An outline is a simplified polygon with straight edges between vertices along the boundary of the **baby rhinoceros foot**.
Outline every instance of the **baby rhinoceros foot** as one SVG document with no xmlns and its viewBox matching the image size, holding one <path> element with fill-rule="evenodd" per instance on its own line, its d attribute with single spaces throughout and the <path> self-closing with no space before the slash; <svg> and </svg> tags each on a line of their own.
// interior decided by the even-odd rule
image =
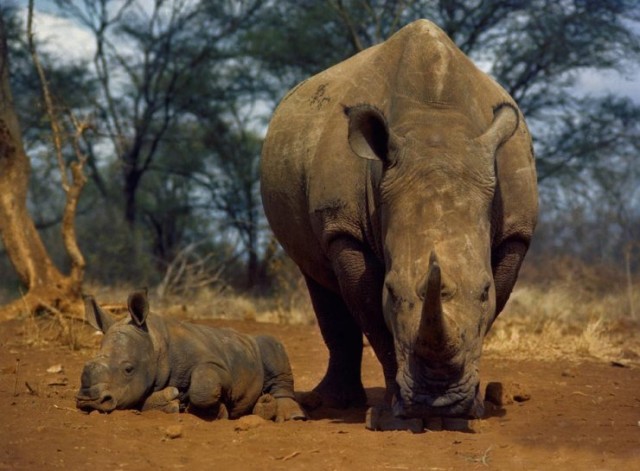
<svg viewBox="0 0 640 471">
<path fill-rule="evenodd" d="M 145 401 L 142 407 L 142 411 L 153 410 L 160 410 L 167 413 L 177 413 L 180 411 L 179 392 L 177 388 L 173 387 L 168 387 L 152 393 Z"/>
<path fill-rule="evenodd" d="M 278 423 L 290 420 L 306 420 L 307 416 L 298 403 L 293 398 L 285 397 L 276 398 L 270 394 L 263 394 L 258 400 L 252 412 L 253 414 L 257 415 L 266 420 L 273 420 Z"/>
</svg>

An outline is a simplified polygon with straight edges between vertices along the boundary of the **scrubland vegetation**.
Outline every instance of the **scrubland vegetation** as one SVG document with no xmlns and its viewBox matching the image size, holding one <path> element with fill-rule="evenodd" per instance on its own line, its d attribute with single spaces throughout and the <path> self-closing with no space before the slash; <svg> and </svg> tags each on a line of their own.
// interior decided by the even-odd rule
<svg viewBox="0 0 640 471">
<path fill-rule="evenodd" d="M 95 294 L 102 303 L 123 303 L 130 289 L 148 285 L 156 310 L 195 319 L 228 318 L 284 323 L 315 323 L 303 281 L 274 241 L 261 212 L 258 169 L 261 141 L 271 113 L 287 90 L 303 79 L 382 40 L 412 20 L 423 17 L 440 25 L 461 49 L 504 86 L 519 104 L 533 134 L 540 189 L 540 220 L 533 245 L 510 301 L 490 332 L 485 351 L 537 357 L 578 354 L 632 362 L 638 351 L 636 330 L 640 319 L 640 156 L 639 99 L 614 87 L 588 87 L 602 77 L 619 81 L 633 74 L 640 59 L 639 6 L 632 1 L 570 2 L 473 2 L 465 1 L 369 2 L 366 10 L 357 2 L 248 1 L 235 2 L 99 2 L 55 2 L 56 8 L 34 11 L 36 29 L 28 36 L 26 2 L 10 2 L 2 7 L 3 96 L 2 121 L 13 111 L 21 125 L 8 148 L 25 148 L 15 156 L 21 178 L 10 177 L 9 158 L 0 160 L 0 193 L 12 196 L 22 212 L 16 223 L 0 216 L 0 304 L 12 303 L 25 323 L 25 342 L 37 343 L 57 336 L 72 347 L 82 346 L 79 310 L 71 314 L 55 295 L 34 307 L 28 297 L 36 282 L 57 271 L 66 276 L 73 264 L 62 236 L 65 193 L 62 189 L 72 163 L 81 160 L 87 181 L 76 207 L 75 236 L 86 263 L 82 285 L 70 291 L 79 307 L 79 292 Z M 70 34 L 80 28 L 94 52 L 86 57 L 64 58 L 38 25 L 51 18 L 64 22 Z M 46 105 L 32 57 L 38 55 L 49 89 L 50 107 Z M 52 145 L 51 127 L 57 120 L 61 146 Z M 31 261 L 21 255 L 39 253 Z"/>
<path fill-rule="evenodd" d="M 484 352 L 487 357 L 498 356 L 518 360 L 534 359 L 551 361 L 561 359 L 579 360 L 592 359 L 610 362 L 621 367 L 640 363 L 640 282 L 636 279 L 629 281 L 623 272 L 610 268 L 590 266 L 570 258 L 557 258 L 544 263 L 535 260 L 527 263 L 507 305 L 494 324 L 485 341 Z M 218 319 L 289 325 L 313 325 L 316 321 L 303 280 L 294 267 L 286 263 L 276 278 L 285 281 L 270 295 L 251 295 L 221 285 L 193 290 L 188 295 L 159 297 L 152 289 L 150 296 L 153 310 L 161 314 L 199 322 Z M 22 342 L 40 347 L 49 342 L 59 342 L 75 350 L 94 345 L 93 333 L 80 319 L 66 316 L 62 313 L 50 313 L 30 314 L 25 312 Z M 124 312 L 126 297 L 134 287 L 89 285 L 85 289 L 114 312 Z"/>
</svg>

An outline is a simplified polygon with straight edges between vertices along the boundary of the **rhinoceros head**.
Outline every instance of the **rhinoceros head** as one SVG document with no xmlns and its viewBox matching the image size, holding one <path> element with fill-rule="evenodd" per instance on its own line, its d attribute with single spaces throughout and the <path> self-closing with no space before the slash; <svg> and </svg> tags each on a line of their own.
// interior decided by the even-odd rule
<svg viewBox="0 0 640 471">
<path fill-rule="evenodd" d="M 96 410 L 109 413 L 115 409 L 126 409 L 138 406 L 148 394 L 153 386 L 156 368 L 156 364 L 153 344 L 145 321 L 149 310 L 146 292 L 137 292 L 130 295 L 128 301 L 129 317 L 118 321 L 100 308 L 91 296 L 85 297 L 85 311 L 88 322 L 97 329 L 105 333 L 98 355 L 92 360 L 85 364 L 81 377 L 81 386 L 76 398 L 77 408 L 87 411 Z"/>
<path fill-rule="evenodd" d="M 496 297 L 491 262 L 491 228 L 496 180 L 495 156 L 498 149 L 518 128 L 518 112 L 509 104 L 496 109 L 492 121 L 483 127 L 475 124 L 461 113 L 445 109 L 402 113 L 399 121 L 389 123 L 380 111 L 368 104 L 345 109 L 349 122 L 349 140 L 352 150 L 361 157 L 382 162 L 377 208 L 381 234 L 381 245 L 386 269 L 382 299 L 385 321 L 393 336 L 398 367 L 396 379 L 397 389 L 393 407 L 396 415 L 409 417 L 444 416 L 478 416 L 482 414 L 478 369 L 483 339 L 496 314 Z"/>
</svg>

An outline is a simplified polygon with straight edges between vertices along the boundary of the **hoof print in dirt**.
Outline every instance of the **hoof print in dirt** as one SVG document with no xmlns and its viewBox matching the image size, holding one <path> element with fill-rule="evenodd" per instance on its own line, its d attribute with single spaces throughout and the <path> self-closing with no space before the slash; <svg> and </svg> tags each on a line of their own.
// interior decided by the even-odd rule
<svg viewBox="0 0 640 471">
<path fill-rule="evenodd" d="M 530 395 L 524 387 L 518 383 L 512 382 L 508 384 L 500 382 L 491 382 L 487 384 L 485 392 L 485 401 L 499 407 L 512 404 L 515 402 L 523 402 L 528 401 L 531 397 Z"/>
<path fill-rule="evenodd" d="M 394 416 L 390 408 L 386 408 L 373 406 L 368 409 L 366 415 L 366 428 L 375 431 L 384 431 L 407 430 L 416 433 L 420 433 L 424 431 L 424 427 L 423 420 L 418 418 L 402 419 Z"/>
</svg>

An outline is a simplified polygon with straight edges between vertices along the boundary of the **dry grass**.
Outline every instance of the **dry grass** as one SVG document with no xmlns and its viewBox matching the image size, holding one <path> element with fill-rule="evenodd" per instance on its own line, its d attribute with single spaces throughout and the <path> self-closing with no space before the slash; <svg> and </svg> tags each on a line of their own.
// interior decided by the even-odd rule
<svg viewBox="0 0 640 471">
<path fill-rule="evenodd" d="M 640 284 L 626 286 L 624 278 L 610 271 L 559 262 L 545 271 L 526 274 L 514 291 L 506 308 L 495 323 L 485 342 L 485 355 L 507 356 L 516 359 L 596 359 L 624 364 L 633 363 L 640 365 Z M 304 283 L 300 280 L 289 282 L 287 289 L 280 290 L 280 294 L 272 297 L 253 297 L 219 289 L 202 289 L 188 299 L 176 298 L 160 298 L 150 291 L 151 310 L 167 315 L 196 320 L 213 319 L 239 320 L 281 324 L 315 324 L 315 318 Z M 24 320 L 23 342 L 35 346 L 54 340 L 76 349 L 96 343 L 91 339 L 85 339 L 88 329 L 75 321 L 63 325 L 55 317 L 41 318 L 30 316 Z M 124 308 L 130 287 L 102 287 L 90 286 L 85 291 L 95 295 L 99 303 Z"/>
<path fill-rule="evenodd" d="M 315 317 L 306 293 L 300 293 L 305 296 L 267 297 L 253 297 L 228 291 L 224 293 L 209 289 L 199 291 L 189 304 L 172 302 L 168 299 L 170 306 L 165 311 L 169 314 L 181 314 L 190 319 L 219 319 L 252 321 L 287 325 L 294 324 L 308 325 L 315 323 Z"/>
<path fill-rule="evenodd" d="M 532 358 L 552 360 L 560 358 L 582 359 L 592 358 L 623 363 L 637 363 L 640 358 L 640 321 L 631 314 L 630 306 L 640 306 L 640 285 L 636 284 L 631 291 L 633 298 L 629 300 L 629 293 L 624 285 L 608 282 L 595 289 L 581 278 L 570 277 L 547 284 L 524 283 L 516 287 L 506 308 L 494 325 L 485 343 L 485 353 L 490 354 L 507 355 L 512 358 Z"/>
<path fill-rule="evenodd" d="M 82 320 L 70 317 L 62 317 L 62 313 L 57 314 L 45 313 L 32 313 L 25 317 L 19 333 L 20 337 L 18 341 L 31 347 L 42 347 L 50 343 L 54 343 L 66 346 L 73 350 L 79 350 L 85 348 L 94 346 L 95 342 L 91 330 L 86 326 Z"/>
</svg>

